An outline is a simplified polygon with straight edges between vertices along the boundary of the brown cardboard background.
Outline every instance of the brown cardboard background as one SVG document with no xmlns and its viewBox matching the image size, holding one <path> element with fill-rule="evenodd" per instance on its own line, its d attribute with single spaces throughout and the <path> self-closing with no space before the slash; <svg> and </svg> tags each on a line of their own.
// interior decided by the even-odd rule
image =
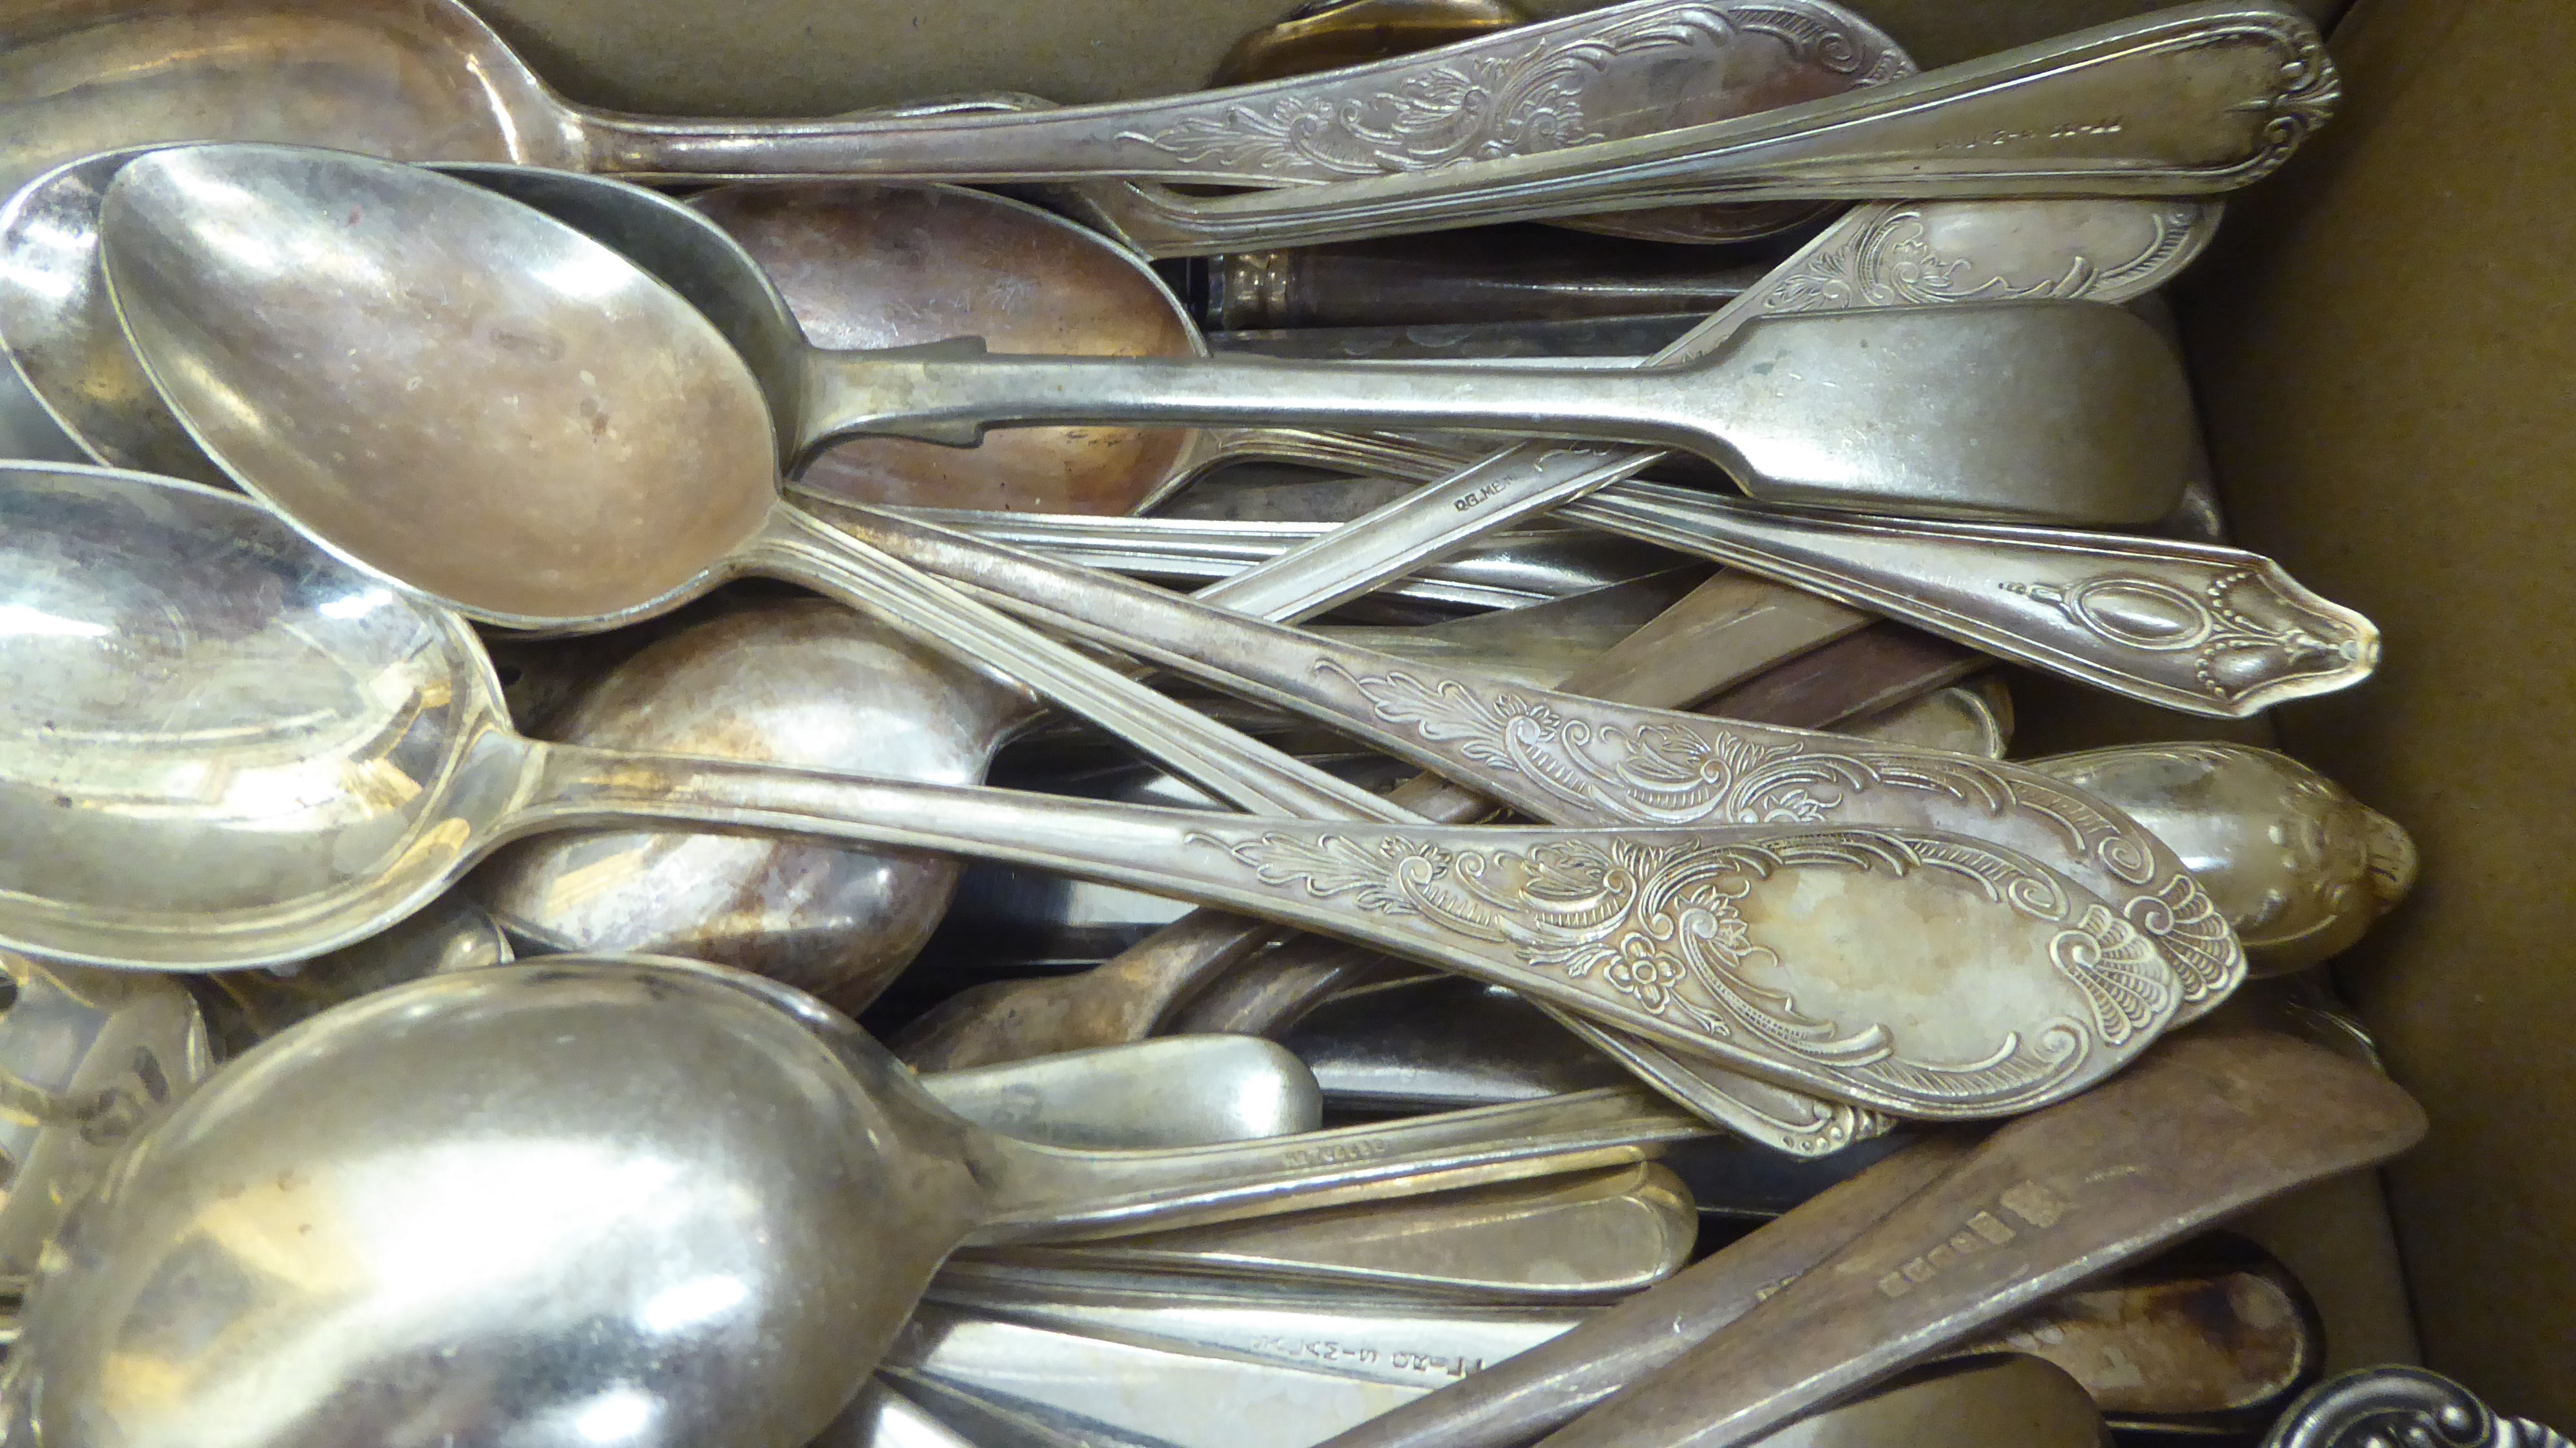
<svg viewBox="0 0 2576 1448">
<path fill-rule="evenodd" d="M 2576 108 L 2566 81 L 2576 10 L 2563 0 L 2361 0 L 2336 34 L 2348 100 L 2336 124 L 2277 181 L 2249 196 L 2183 306 L 2219 467 L 2238 532 L 2319 589 L 2374 616 L 2388 646 L 2379 678 L 2353 693 L 2283 711 L 2286 741 L 2414 831 L 2427 863 L 2414 899 L 2338 967 L 2403 1080 L 2433 1116 L 2429 1141 L 2391 1173 L 2394 1203 L 2428 1361 L 2465 1377 L 2513 1412 L 2576 1425 L 2576 1252 L 2576 1079 L 2570 1078 L 2567 1022 L 2576 997 L 2566 875 L 2576 850 L 2566 738 L 2576 687 L 2576 593 L 2569 574 L 2576 353 Z"/>
<path fill-rule="evenodd" d="M 2363 0 L 2337 39 L 2349 95 L 2341 120 L 2282 177 L 2247 196 L 2182 300 L 2223 483 L 2240 532 L 2329 595 L 2364 608 L 2387 630 L 2388 656 L 2380 679 L 2342 699 L 2285 710 L 2288 742 L 2414 830 L 2429 862 L 2416 898 L 2342 969 L 2399 1073 L 2434 1112 L 2432 1140 L 2396 1172 L 2398 1217 L 2429 1358 L 2513 1411 L 2576 1427 L 2576 1380 L 2552 1370 L 2576 1348 L 2576 1171 L 2576 1090 L 2561 1042 L 2576 994 L 2562 873 L 2576 852 L 2564 727 L 2576 704 L 2576 591 L 2566 571 L 2576 340 L 2576 99 L 2566 81 L 2576 22 L 2570 0 Z M 963 90 L 1017 88 L 1071 103 L 1194 87 L 1237 33 L 1281 14 L 1285 0 L 583 0 L 476 0 L 549 79 L 580 100 L 665 112 L 812 114 Z M 1858 0 L 1926 65 L 1942 63 L 2152 7 L 2147 0 Z M 2028 749 L 2228 731 L 2041 686 L 2021 691 Z M 2326 1231 L 2295 1221 L 2282 1232 L 2324 1239 L 2357 1230 L 2353 1183 Z M 2397 1338 L 2375 1336 L 2336 1354 L 2402 1352 Z M 1532 0 L 1540 14 L 1585 8 L 1585 0 Z"/>
</svg>

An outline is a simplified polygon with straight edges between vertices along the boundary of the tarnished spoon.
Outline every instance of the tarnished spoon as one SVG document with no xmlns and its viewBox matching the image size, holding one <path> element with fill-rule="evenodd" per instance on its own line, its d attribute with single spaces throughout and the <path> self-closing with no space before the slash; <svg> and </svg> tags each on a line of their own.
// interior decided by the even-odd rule
<svg viewBox="0 0 2576 1448">
<path fill-rule="evenodd" d="M 1940 1115 L 2021 1110 L 2108 1074 L 2146 1043 L 2143 1031 L 2069 1058 L 2057 1046 L 2092 1028 L 2090 1002 L 2060 964 L 2069 930 L 2124 959 L 2139 938 L 2091 894 L 2003 848 L 1918 828 L 1761 828 L 1685 831 L 1355 825 L 1102 805 L 992 790 L 883 782 L 718 759 L 639 755 L 528 741 L 508 731 L 498 682 L 463 622 L 330 557 L 249 500 L 171 481 L 58 465 L 0 472 L 0 552 L 14 633 L 0 633 L 0 666 L 21 682 L 0 713 L 0 816 L 29 846 L 6 857 L 0 944 L 79 962 L 212 971 L 301 960 L 367 936 L 419 908 L 498 842 L 546 828 L 657 819 L 966 852 L 1179 894 L 1505 982 L 1644 1035 L 1842 1096 Z M 1744 923 L 1764 975 L 1799 1005 L 1794 1016 L 1740 995 L 1701 994 L 1692 938 L 1659 938 L 1652 913 L 1681 903 Z M 1756 1019 L 1768 1030 L 1858 1035 L 1886 1048 L 1863 1062 L 1751 1041 Z M 1558 904 L 1613 869 L 1631 895 L 1627 912 Z M 1872 931 L 1886 936 L 1863 975 L 1835 963 Z M 1638 970 L 1686 986 L 1641 996 Z M 1838 902 L 1829 919 L 1800 905 L 1818 895 Z M 1915 988 L 1922 981 L 1953 982 L 1937 1001 Z M 1385 895 L 1402 878 L 1418 904 Z M 167 699 L 201 701 L 174 720 Z M 1417 878 L 1416 858 L 1448 864 Z"/>
<path fill-rule="evenodd" d="M 955 1245 L 1269 1211 L 1499 1173 L 1591 1146 L 1600 1160 L 1634 1155 L 1673 1119 L 1616 1093 L 1409 1124 L 1163 1153 L 1079 1153 L 999 1137 L 944 1110 L 854 1025 L 800 992 L 721 967 L 569 957 L 416 980 L 322 1014 L 244 1056 L 144 1134 L 69 1219 L 30 1290 L 4 1388 L 10 1433 L 68 1446 L 374 1442 L 430 1424 L 464 1442 L 595 1446 L 607 1411 L 635 1448 L 723 1441 L 749 1448 L 796 1448 L 843 1408 Z M 174 1373 L 143 1383 L 119 1367 L 148 1352 Z"/>
<path fill-rule="evenodd" d="M 1670 1387 L 1626 1392 L 1632 1384 L 1691 1382 L 1694 1404 L 1633 1442 L 1707 1434 L 1760 1438 L 1755 1417 L 1784 1421 L 1841 1387 L 1847 1391 L 1988 1329 L 2072 1283 L 2298 1185 L 2382 1161 L 2420 1140 L 2425 1119 L 2414 1101 L 2374 1072 L 2283 1036 L 2201 1030 L 2172 1037 L 2121 1082 L 2000 1130 L 1972 1149 L 1937 1138 L 1889 1159 L 1680 1274 L 1527 1355 L 1330 1440 L 1333 1448 L 1497 1448 L 1565 1430 L 1581 1439 L 1672 1399 Z M 1722 1352 L 1731 1371 L 1712 1380 L 1704 1366 Z"/>
</svg>

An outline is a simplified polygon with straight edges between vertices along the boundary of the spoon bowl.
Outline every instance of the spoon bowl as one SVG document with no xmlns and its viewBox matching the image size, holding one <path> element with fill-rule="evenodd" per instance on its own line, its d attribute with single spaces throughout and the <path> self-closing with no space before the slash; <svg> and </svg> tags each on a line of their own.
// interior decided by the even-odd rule
<svg viewBox="0 0 2576 1448">
<path fill-rule="evenodd" d="M 1387 1171 L 1527 1157 L 1527 1119 L 1391 1137 L 1385 1129 L 1162 1153 L 1073 1153 L 997 1137 L 946 1111 L 849 1021 L 785 986 L 694 963 L 567 957 L 417 980 L 323 1013 L 250 1052 L 136 1142 L 67 1223 L 30 1294 L 4 1392 L 11 1435 L 86 1448 L 384 1441 L 428 1424 L 454 1441 L 566 1448 L 599 1443 L 606 1423 L 635 1448 L 715 1442 L 782 1448 L 806 1442 L 853 1396 L 947 1253 L 964 1241 L 1027 1238 L 1083 1220 L 1277 1210 Z M 144 1384 L 118 1368 L 144 1352 L 177 1375 Z M 1376 1157 L 1376 1167 L 1316 1166 L 1340 1141 Z"/>
</svg>

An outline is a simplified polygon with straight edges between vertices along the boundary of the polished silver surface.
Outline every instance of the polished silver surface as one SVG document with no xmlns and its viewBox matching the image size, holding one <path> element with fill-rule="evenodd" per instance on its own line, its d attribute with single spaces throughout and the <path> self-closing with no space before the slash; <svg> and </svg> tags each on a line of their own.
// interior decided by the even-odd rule
<svg viewBox="0 0 2576 1448">
<path fill-rule="evenodd" d="M 971 1250 L 962 1259 L 1070 1270 L 1234 1277 L 1451 1299 L 1608 1300 L 1641 1290 L 1679 1271 L 1692 1249 L 1699 1221 L 1689 1191 L 1661 1164 L 1643 1163 L 1577 1174 L 1081 1242 Z M 957 1072 L 924 1076 L 933 1084 Z"/>
<path fill-rule="evenodd" d="M 818 1432 L 854 1394 L 942 1259 L 955 1245 L 1146 1221 L 1282 1210 L 1554 1158 L 1605 1123 L 1557 1132 L 1566 1112 L 1472 1113 L 1421 1123 L 1173 1152 L 1077 1153 L 997 1137 L 943 1110 L 855 1026 L 801 993 L 737 972 L 686 962 L 567 957 L 416 980 L 312 1019 L 251 1052 L 140 1137 L 65 1226 L 29 1295 L 3 1388 L 11 1435 L 63 1446 L 384 1442 L 427 1425 L 461 1444 L 796 1447 Z"/>
<path fill-rule="evenodd" d="M 975 1315 L 942 1304 L 917 1311 L 888 1354 L 887 1373 L 899 1387 L 921 1378 L 1028 1415 L 1078 1439 L 1103 1428 L 1117 1441 L 1173 1448 L 1303 1448 L 1421 1395 L 1424 1385 L 1387 1383 L 1349 1376 L 1325 1366 L 1295 1366 L 1234 1356 L 1219 1356 L 1131 1338 L 1101 1338 Z"/>
<path fill-rule="evenodd" d="M 15 1295 L 33 1274 L 66 1211 L 106 1174 L 127 1142 L 170 1104 L 187 1096 L 212 1068 L 206 1029 L 185 988 L 165 978 L 41 964 L 0 952 L 10 997 L 0 1015 L 0 1294 Z"/>
<path fill-rule="evenodd" d="M 1315 1131 L 1322 1127 L 1322 1098 L 1311 1074 L 1285 1047 L 1252 1036 L 1184 1035 L 923 1077 L 923 1084 L 948 1109 L 993 1131 L 1051 1145 L 1080 1148 L 1159 1149 L 1211 1145 Z"/>
</svg>

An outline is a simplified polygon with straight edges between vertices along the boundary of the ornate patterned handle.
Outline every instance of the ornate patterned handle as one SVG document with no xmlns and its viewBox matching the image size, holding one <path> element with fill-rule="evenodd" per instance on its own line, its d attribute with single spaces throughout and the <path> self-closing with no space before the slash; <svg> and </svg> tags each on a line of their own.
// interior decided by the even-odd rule
<svg viewBox="0 0 2576 1448">
<path fill-rule="evenodd" d="M 2534 1421 L 2497 1415 L 2458 1382 L 2421 1368 L 2394 1365 L 2351 1371 L 2315 1386 L 2290 1406 L 2263 1440 L 2263 1448 L 2483 1448 L 2576 1448 L 2576 1442 Z"/>
<path fill-rule="evenodd" d="M 534 745 L 531 777 L 511 834 L 558 825 L 670 820 L 965 853 L 1191 899 L 1362 943 L 1496 982 L 1678 1048 L 1805 1090 L 1910 1116 L 1953 1118 L 2018 1113 L 2083 1088 L 2125 1064 L 2169 1021 L 2177 1004 L 2154 946 L 2104 902 L 2014 852 L 1937 831 L 1907 828 L 1779 828 L 1617 831 L 1312 823 L 1096 804 L 996 790 L 901 784 L 731 761 Z"/>
<path fill-rule="evenodd" d="M 2338 83 L 2313 24 L 2295 10 L 2254 0 L 2203 0 L 1822 101 L 1655 135 L 1404 175 L 1199 200 L 1145 184 L 1091 195 L 1087 216 L 1149 256 L 1213 254 L 1691 201 L 1907 196 L 2204 195 L 2231 190 L 2268 174 L 2330 113 Z"/>
<path fill-rule="evenodd" d="M 1910 72 L 1911 66 L 1882 33 L 1839 8 L 1794 0 L 1635 0 L 1617 6 L 1510 29 L 1412 56 L 1300 77 L 1152 100 L 996 114 L 978 100 L 821 121 L 726 122 L 593 113 L 581 117 L 595 170 L 663 179 L 797 175 L 851 175 L 997 181 L 1116 175 L 1271 185 L 1410 175 L 1470 162 L 1549 151 L 1712 122 Z"/>
<path fill-rule="evenodd" d="M 2148 933 L 2161 953 L 2162 984 L 2106 985 L 2105 1011 L 2119 1016 L 2123 991 L 2176 992 L 2195 1014 L 2216 1005 L 2244 978 L 2245 959 L 2225 921 L 2173 851 L 2133 821 L 2063 783 L 2019 766 L 1521 688 L 1355 648 L 906 521 L 852 510 L 861 536 L 915 565 L 961 581 L 1046 626 L 1127 650 L 1254 698 L 1322 718 L 1400 756 L 1477 788 L 1534 817 L 1572 824 L 1640 823 L 1663 827 L 1798 822 L 1930 827 L 1977 835 L 2075 879 Z"/>
<path fill-rule="evenodd" d="M 1560 510 L 1570 520 L 1726 562 L 1911 622 L 1999 655 L 2064 673 L 2148 702 L 2214 717 L 2247 717 L 2282 701 L 2343 689 L 2370 675 L 2379 654 L 2378 632 L 2366 617 L 2314 594 L 2268 558 L 2226 547 L 2156 539 L 1991 526 L 1884 520 L 1759 508 L 1676 488 L 1632 484 Z"/>
</svg>

